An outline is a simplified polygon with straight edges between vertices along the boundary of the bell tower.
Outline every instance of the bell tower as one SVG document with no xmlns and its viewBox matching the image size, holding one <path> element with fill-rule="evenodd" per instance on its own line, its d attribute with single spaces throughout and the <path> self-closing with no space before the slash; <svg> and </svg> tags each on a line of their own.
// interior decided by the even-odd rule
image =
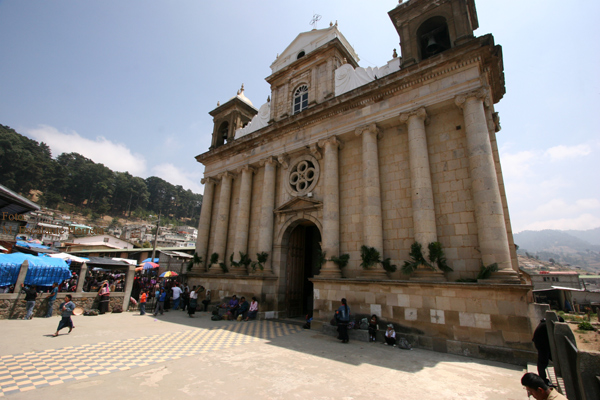
<svg viewBox="0 0 600 400">
<path fill-rule="evenodd" d="M 216 108 L 208 113 L 213 117 L 214 125 L 211 146 L 211 150 L 221 146 L 234 139 L 236 130 L 247 125 L 258 112 L 249 99 L 244 94 L 244 85 L 242 84 L 241 88 L 236 95 L 222 105 L 218 103 Z"/>
<path fill-rule="evenodd" d="M 388 13 L 400 37 L 400 43 L 402 54 L 402 68 L 418 63 L 464 43 L 474 38 L 473 31 L 478 28 L 478 23 L 474 0 L 410 0 L 403 3 L 401 0 L 399 5 Z"/>
</svg>

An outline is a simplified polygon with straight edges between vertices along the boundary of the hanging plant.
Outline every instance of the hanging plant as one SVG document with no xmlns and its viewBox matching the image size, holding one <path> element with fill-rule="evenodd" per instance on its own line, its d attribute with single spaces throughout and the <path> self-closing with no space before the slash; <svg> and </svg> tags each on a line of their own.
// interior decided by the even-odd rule
<svg viewBox="0 0 600 400">
<path fill-rule="evenodd" d="M 229 272 L 229 271 L 225 263 L 224 262 L 220 262 L 219 265 L 223 271 L 225 273 Z"/>
<path fill-rule="evenodd" d="M 257 253 L 257 260 L 256 262 L 252 262 L 252 271 L 255 272 L 257 267 L 262 271 L 264 270 L 264 264 L 267 262 L 268 258 L 268 253 L 266 252 L 260 252 L 262 253 Z"/>
<path fill-rule="evenodd" d="M 338 257 L 335 256 L 331 257 L 331 261 L 332 261 L 336 264 L 337 264 L 340 269 L 346 267 L 349 261 L 350 255 L 348 254 L 343 254 Z"/>
<path fill-rule="evenodd" d="M 199 255 L 195 252 L 193 255 L 193 256 L 192 260 L 190 260 L 187 266 L 187 271 L 190 272 L 195 264 L 199 264 L 203 262 L 202 257 L 198 256 Z"/>
<path fill-rule="evenodd" d="M 247 268 L 251 261 L 247 254 L 240 251 L 239 253 L 240 257 L 240 261 L 235 261 L 234 258 L 234 254 L 233 252 L 230 256 L 230 264 L 236 268 L 241 268 L 239 267 Z"/>
<path fill-rule="evenodd" d="M 478 280 L 481 279 L 488 279 L 490 278 L 492 273 L 498 271 L 498 264 L 496 263 L 490 264 L 489 266 L 485 267 L 482 262 L 480 271 L 476 279 Z"/>
<path fill-rule="evenodd" d="M 435 269 L 424 257 L 422 253 L 422 248 L 421 243 L 415 242 L 411 245 L 411 249 L 409 254 L 410 260 L 403 263 L 402 270 L 403 274 L 410 275 L 422 265 L 432 269 Z"/>
<path fill-rule="evenodd" d="M 327 261 L 326 256 L 326 252 L 321 249 L 318 249 L 317 254 L 317 260 L 319 267 L 322 267 L 325 262 Z"/>
<path fill-rule="evenodd" d="M 214 252 L 216 253 L 212 253 L 210 259 L 210 263 L 211 265 L 216 264 L 219 262 L 219 260 L 218 262 L 219 257 L 218 253 Z"/>
<path fill-rule="evenodd" d="M 364 245 L 361 248 L 361 257 L 362 261 L 360 265 L 365 269 L 369 269 L 374 266 L 378 263 L 381 263 L 380 253 L 373 247 L 371 247 Z"/>
<path fill-rule="evenodd" d="M 443 250 L 441 242 L 433 242 L 428 245 L 429 253 L 429 259 L 431 263 L 435 263 L 440 270 L 444 272 L 451 272 L 454 270 L 449 266 L 447 265 L 447 261 Z"/>
<path fill-rule="evenodd" d="M 397 270 L 397 266 L 393 264 L 391 264 L 391 258 L 386 258 L 386 259 L 382 261 L 382 265 L 385 271 L 392 273 L 396 271 Z"/>
</svg>

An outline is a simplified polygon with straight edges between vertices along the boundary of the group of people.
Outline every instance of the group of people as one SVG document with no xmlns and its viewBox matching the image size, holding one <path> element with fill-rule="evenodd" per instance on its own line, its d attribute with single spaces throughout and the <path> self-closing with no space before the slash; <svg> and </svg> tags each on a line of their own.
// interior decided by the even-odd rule
<svg viewBox="0 0 600 400">
<path fill-rule="evenodd" d="M 202 302 L 204 306 L 204 311 L 206 311 L 211 301 L 211 294 L 210 290 L 205 290 L 204 286 L 193 286 L 191 289 L 185 284 L 169 281 L 165 285 L 156 287 L 153 291 L 149 289 L 143 289 L 140 298 L 140 314 L 144 316 L 146 305 L 150 298 L 154 298 L 156 303 L 154 315 L 162 314 L 171 307 L 171 301 L 173 310 L 178 310 L 187 311 L 190 318 L 194 317 L 199 305 L 198 300 L 200 295 L 204 292 L 204 298 Z"/>
<path fill-rule="evenodd" d="M 258 311 L 258 302 L 256 297 L 252 297 L 252 301 L 249 303 L 243 295 L 238 301 L 237 295 L 233 295 L 231 299 L 227 304 L 226 309 L 228 314 L 238 321 L 247 321 L 255 319 L 257 315 Z"/>
</svg>

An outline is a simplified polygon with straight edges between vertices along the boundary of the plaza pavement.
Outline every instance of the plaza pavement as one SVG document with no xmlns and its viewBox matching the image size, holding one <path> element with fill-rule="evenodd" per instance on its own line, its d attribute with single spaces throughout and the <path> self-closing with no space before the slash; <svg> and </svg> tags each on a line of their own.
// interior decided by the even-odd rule
<svg viewBox="0 0 600 400">
<path fill-rule="evenodd" d="M 193 319 L 180 311 L 171 311 L 162 316 L 140 316 L 133 313 L 113 314 L 91 317 L 73 317 L 76 328 L 68 336 L 66 328 L 58 338 L 51 337 L 59 321 L 59 317 L 24 320 L 0 320 L 3 343 L 0 347 L 0 396 L 9 399 L 70 399 L 110 400 L 140 398 L 147 399 L 331 399 L 526 399 L 526 393 L 520 384 L 523 368 L 497 363 L 417 349 L 405 351 L 375 343 L 353 342 L 342 344 L 334 338 L 294 325 L 270 321 L 239 322 L 235 321 L 211 321 L 208 313 L 197 313 Z"/>
</svg>

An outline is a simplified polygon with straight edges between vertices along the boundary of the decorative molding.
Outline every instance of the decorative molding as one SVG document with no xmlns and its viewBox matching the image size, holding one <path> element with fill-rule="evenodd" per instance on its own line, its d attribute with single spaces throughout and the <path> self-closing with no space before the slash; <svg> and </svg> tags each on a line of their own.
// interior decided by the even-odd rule
<svg viewBox="0 0 600 400">
<path fill-rule="evenodd" d="M 277 160 L 281 166 L 285 169 L 288 169 L 289 165 L 289 160 L 287 154 L 286 155 L 285 153 L 278 156 L 277 155 Z"/>
<path fill-rule="evenodd" d="M 366 125 L 364 125 L 356 128 L 355 131 L 355 136 L 359 136 L 365 133 L 375 134 L 377 135 L 377 139 L 381 139 L 383 135 L 383 131 L 374 123 Z"/>
<path fill-rule="evenodd" d="M 221 179 L 226 178 L 233 179 L 234 178 L 236 174 L 232 172 L 229 171 L 225 171 L 217 175 L 217 178 L 223 180 Z"/>
<path fill-rule="evenodd" d="M 309 146 L 312 154 L 317 160 L 321 160 L 322 158 L 322 156 L 318 149 L 317 143 L 313 143 Z"/>
</svg>

